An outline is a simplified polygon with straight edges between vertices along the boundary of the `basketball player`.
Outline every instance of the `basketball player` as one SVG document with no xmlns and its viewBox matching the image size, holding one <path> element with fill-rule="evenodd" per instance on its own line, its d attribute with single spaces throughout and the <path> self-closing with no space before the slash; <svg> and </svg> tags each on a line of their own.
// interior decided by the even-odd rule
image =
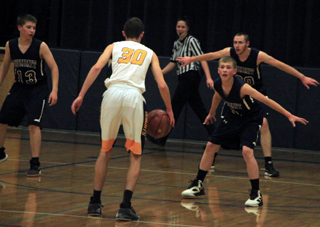
<svg viewBox="0 0 320 227">
<path fill-rule="evenodd" d="M 5 78 L 9 68 L 11 59 L 14 63 L 15 82 L 5 100 L 0 113 L 0 162 L 5 161 L 8 157 L 4 150 L 4 143 L 8 125 L 18 127 L 26 114 L 28 118 L 28 127 L 30 134 L 31 153 L 32 157 L 30 161 L 30 168 L 27 173 L 27 176 L 38 176 L 41 174 L 39 158 L 41 143 L 41 124 L 43 111 L 48 102 L 50 106 L 55 105 L 57 100 L 59 73 L 58 67 L 53 57 L 51 52 L 46 43 L 34 38 L 37 21 L 35 17 L 27 14 L 17 17 L 17 26 L 21 37 L 10 40 L 6 43 L 4 59 L 0 69 L 0 86 Z M 52 90 L 47 101 L 49 91 L 47 81 L 47 76 L 44 71 L 44 64 L 43 60 L 45 60 L 51 71 L 52 83 Z"/>
<path fill-rule="evenodd" d="M 87 91 L 108 61 L 112 58 L 112 73 L 111 77 L 105 80 L 105 84 L 108 89 L 104 92 L 101 109 L 102 148 L 96 163 L 94 183 L 94 191 L 88 207 L 88 215 L 98 216 L 102 215 L 101 193 L 105 180 L 107 172 L 108 164 L 112 154 L 112 148 L 116 138 L 121 123 L 127 140 L 125 146 L 130 155 L 130 164 L 127 175 L 125 189 L 123 199 L 116 217 L 117 220 L 138 220 L 139 217 L 131 206 L 131 199 L 140 173 L 141 157 L 145 139 L 147 113 L 145 110 L 145 101 L 142 94 L 145 90 L 145 79 L 147 71 L 150 65 L 161 95 L 166 107 L 166 111 L 170 118 L 170 124 L 174 127 L 174 119 L 171 105 L 169 89 L 163 77 L 157 55 L 150 49 L 140 43 L 144 33 L 144 26 L 142 22 L 139 18 L 134 17 L 129 19 L 124 26 L 123 35 L 127 41 L 116 42 L 108 46 L 88 74 L 79 95 L 72 104 L 72 111 L 75 115 L 81 106 L 84 97 Z"/>
<path fill-rule="evenodd" d="M 182 68 L 194 61 L 214 60 L 226 56 L 231 56 L 237 61 L 237 76 L 242 79 L 254 88 L 266 96 L 267 96 L 266 88 L 263 83 L 263 79 L 260 67 L 260 63 L 265 63 L 273 66 L 279 69 L 300 79 L 304 86 L 306 86 L 309 90 L 309 85 L 318 86 L 319 82 L 309 77 L 307 77 L 292 67 L 272 57 L 264 52 L 248 46 L 250 45 L 249 36 L 245 33 L 237 33 L 234 38 L 233 43 L 233 47 L 228 47 L 218 51 L 205 54 L 198 56 L 177 58 L 177 60 L 183 62 Z M 268 108 L 261 104 L 264 114 L 263 123 L 260 131 L 261 137 L 261 145 L 265 159 L 265 175 L 271 177 L 279 177 L 279 172 L 273 167 L 271 147 L 271 135 L 267 119 L 268 113 Z M 214 167 L 214 159 L 212 167 Z"/>
<path fill-rule="evenodd" d="M 210 111 L 203 124 L 212 124 L 216 120 L 215 116 L 216 110 L 222 98 L 229 107 L 225 113 L 223 121 L 221 121 L 210 138 L 208 142 L 200 163 L 197 177 L 192 182 L 188 189 L 182 191 L 182 197 L 186 198 L 200 196 L 205 194 L 203 184 L 203 182 L 211 166 L 215 153 L 219 150 L 221 145 L 226 141 L 241 141 L 242 154 L 246 163 L 248 175 L 252 186 L 250 197 L 245 203 L 245 206 L 256 207 L 263 205 L 262 195 L 259 189 L 259 171 L 257 162 L 254 156 L 254 149 L 257 140 L 257 136 L 263 121 L 263 112 L 256 100 L 263 103 L 287 117 L 295 128 L 295 122 L 299 122 L 306 125 L 308 121 L 293 115 L 273 100 L 268 98 L 246 83 L 238 77 L 234 76 L 237 72 L 237 68 L 236 61 L 231 57 L 222 57 L 219 61 L 218 73 L 220 77 L 214 81 L 214 85 L 215 93 L 213 97 Z"/>
</svg>

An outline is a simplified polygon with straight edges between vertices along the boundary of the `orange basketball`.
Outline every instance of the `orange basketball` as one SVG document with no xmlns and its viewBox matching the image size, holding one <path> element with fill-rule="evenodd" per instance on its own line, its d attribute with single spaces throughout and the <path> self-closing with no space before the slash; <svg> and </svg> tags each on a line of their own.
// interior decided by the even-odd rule
<svg viewBox="0 0 320 227">
<path fill-rule="evenodd" d="M 159 109 L 156 109 L 148 113 L 148 120 L 147 133 L 153 137 L 157 138 L 161 138 L 169 134 L 172 128 L 170 124 L 170 119 L 167 113 L 163 110 Z"/>
</svg>

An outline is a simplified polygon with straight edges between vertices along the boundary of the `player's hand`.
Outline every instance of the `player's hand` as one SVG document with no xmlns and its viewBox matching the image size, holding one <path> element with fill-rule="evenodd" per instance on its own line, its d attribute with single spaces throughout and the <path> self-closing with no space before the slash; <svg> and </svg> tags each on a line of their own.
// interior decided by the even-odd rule
<svg viewBox="0 0 320 227">
<path fill-rule="evenodd" d="M 213 85 L 214 83 L 212 79 L 207 79 L 206 83 L 208 88 L 212 90 L 213 90 Z"/>
<path fill-rule="evenodd" d="M 181 67 L 187 66 L 188 65 L 192 62 L 190 57 L 179 57 L 175 59 L 178 61 L 184 63 Z"/>
<path fill-rule="evenodd" d="M 50 93 L 50 95 L 48 100 L 49 106 L 52 106 L 56 104 L 58 99 L 58 97 L 57 92 L 53 91 Z"/>
<path fill-rule="evenodd" d="M 76 111 L 77 113 L 80 108 L 82 104 L 83 100 L 83 98 L 81 97 L 77 97 L 74 101 L 71 107 L 71 109 L 74 115 L 76 115 Z"/>
<path fill-rule="evenodd" d="M 174 114 L 173 116 L 173 111 L 171 110 L 166 110 L 166 112 L 168 115 L 170 119 L 170 124 L 173 128 L 175 124 Z"/>
<path fill-rule="evenodd" d="M 208 115 L 203 123 L 203 124 L 207 125 L 215 123 L 213 122 L 216 121 L 215 114 L 214 115 L 208 114 Z"/>
<path fill-rule="evenodd" d="M 308 123 L 309 123 L 306 119 L 302 118 L 292 115 L 293 116 L 289 117 L 289 120 L 292 124 L 294 128 L 296 126 L 295 122 L 299 122 L 305 125 Z"/>
<path fill-rule="evenodd" d="M 304 86 L 308 89 L 309 89 L 309 86 L 308 85 L 318 86 L 319 84 L 320 83 L 316 80 L 312 78 L 304 76 L 301 80 Z"/>
</svg>

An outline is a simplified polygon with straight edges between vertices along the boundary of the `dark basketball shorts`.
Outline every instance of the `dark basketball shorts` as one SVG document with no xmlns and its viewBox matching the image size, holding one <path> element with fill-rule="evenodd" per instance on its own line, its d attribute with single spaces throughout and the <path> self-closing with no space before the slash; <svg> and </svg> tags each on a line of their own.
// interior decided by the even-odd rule
<svg viewBox="0 0 320 227">
<path fill-rule="evenodd" d="M 233 149 L 239 149 L 243 146 L 251 147 L 253 150 L 256 145 L 263 118 L 263 113 L 264 112 L 260 111 L 243 117 L 238 115 L 232 114 L 230 111 L 228 114 L 224 115 L 213 134 L 210 136 L 209 140 L 211 143 L 221 145 L 222 148 Z"/>
<path fill-rule="evenodd" d="M 0 123 L 18 127 L 21 123 L 25 115 L 27 115 L 28 121 L 28 125 L 35 125 L 41 127 L 41 123 L 42 117 L 47 101 L 49 91 L 46 83 L 43 83 L 35 85 L 24 85 L 17 83 L 14 83 L 3 104 L 2 108 L 0 112 Z"/>
<path fill-rule="evenodd" d="M 266 118 L 269 116 L 269 110 L 270 108 L 268 106 L 261 102 L 257 101 L 261 108 L 262 114 L 263 112 L 263 117 Z"/>
</svg>

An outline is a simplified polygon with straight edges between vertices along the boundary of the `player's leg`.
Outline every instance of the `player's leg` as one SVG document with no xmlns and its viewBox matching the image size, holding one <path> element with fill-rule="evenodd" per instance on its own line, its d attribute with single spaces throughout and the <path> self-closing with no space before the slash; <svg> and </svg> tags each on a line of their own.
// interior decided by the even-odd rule
<svg viewBox="0 0 320 227">
<path fill-rule="evenodd" d="M 125 96 L 130 100 L 126 100 L 128 104 L 123 109 L 123 129 L 127 140 L 125 146 L 130 153 L 130 165 L 127 172 L 126 180 L 126 184 L 123 196 L 123 199 L 120 205 L 120 207 L 116 215 L 116 220 L 134 221 L 140 218 L 133 208 L 131 204 L 131 200 L 140 174 L 141 162 L 141 157 L 144 146 L 146 127 L 147 116 L 143 99 L 142 95 L 132 91 L 132 93 Z M 126 91 L 129 93 L 131 91 Z M 130 102 L 131 108 L 129 105 Z"/>
<path fill-rule="evenodd" d="M 8 157 L 8 156 L 5 152 L 4 144 L 6 136 L 7 130 L 7 126 L 9 125 L 5 124 L 1 124 L 0 122 L 0 163 L 6 161 Z"/>
<path fill-rule="evenodd" d="M 265 175 L 272 177 L 277 177 L 279 176 L 279 172 L 273 167 L 272 156 L 272 150 L 271 152 L 272 144 L 272 139 L 271 134 L 268 123 L 267 118 L 264 117 L 262 126 L 260 130 L 260 139 L 261 145 L 265 160 Z"/>
<path fill-rule="evenodd" d="M 47 84 L 41 84 L 43 85 L 38 85 L 34 87 L 26 88 L 26 95 L 24 98 L 24 104 L 26 111 L 28 119 L 28 126 L 30 138 L 31 156 L 30 164 L 30 168 L 27 173 L 27 176 L 31 177 L 35 177 L 41 175 L 40 164 L 39 158 L 41 146 L 41 124 L 43 115 L 47 102 L 48 93 L 48 88 Z"/>
<path fill-rule="evenodd" d="M 5 149 L 4 144 L 6 138 L 7 130 L 8 125 L 17 127 L 22 121 L 25 115 L 25 110 L 23 106 L 22 99 L 23 96 L 24 98 L 23 90 L 19 84 L 15 83 L 10 90 L 9 94 L 6 98 L 2 106 L 0 113 L 0 163 L 6 161 L 8 157 L 9 156 L 5 153 Z"/>
<path fill-rule="evenodd" d="M 139 220 L 140 218 L 138 214 L 136 213 L 131 204 L 131 201 L 135 187 L 139 178 L 141 165 L 141 155 L 134 154 L 134 153 L 130 151 L 130 166 L 129 166 L 126 178 L 126 184 L 125 189 L 123 195 L 123 199 L 120 205 L 120 207 L 116 215 L 116 219 L 119 220 L 132 221 Z"/>
<path fill-rule="evenodd" d="M 199 167 L 196 179 L 193 180 L 189 183 L 191 183 L 188 188 L 181 193 L 182 198 L 193 198 L 197 196 L 205 195 L 203 184 L 203 182 L 211 166 L 215 153 L 219 151 L 220 145 L 215 144 L 209 141 L 203 154 Z"/>
<path fill-rule="evenodd" d="M 246 163 L 248 175 L 251 183 L 252 188 L 250 193 L 250 197 L 245 203 L 246 206 L 259 206 L 263 205 L 262 199 L 262 195 L 259 188 L 259 171 L 258 164 L 254 156 L 254 153 L 252 148 L 245 146 L 242 147 L 242 152 L 244 159 Z"/>
<path fill-rule="evenodd" d="M 119 96 L 115 89 L 110 88 L 103 94 L 103 98 L 101 106 L 100 124 L 101 128 L 101 150 L 98 158 L 96 162 L 95 167 L 94 185 L 93 194 L 90 198 L 90 201 L 88 207 L 88 216 L 102 216 L 102 206 L 101 195 L 104 183 L 107 175 L 108 165 L 110 159 L 112 155 L 112 148 L 115 142 L 119 129 L 121 122 L 121 118 L 120 114 L 121 108 L 121 95 Z"/>
<path fill-rule="evenodd" d="M 106 177 L 108 168 L 108 164 L 110 159 L 112 155 L 112 151 L 111 150 L 107 152 L 101 151 L 95 165 L 94 187 L 93 193 L 88 206 L 88 215 L 91 216 L 101 216 L 102 214 L 102 208 L 103 206 L 101 200 L 101 194 Z"/>
<path fill-rule="evenodd" d="M 40 165 L 39 158 L 41 146 L 41 130 L 39 126 L 34 125 L 30 125 L 28 126 L 30 138 L 31 156 L 30 164 L 30 168 L 27 173 L 27 176 L 32 176 L 30 177 L 42 175 L 41 174 L 41 170 L 39 169 Z"/>
</svg>

